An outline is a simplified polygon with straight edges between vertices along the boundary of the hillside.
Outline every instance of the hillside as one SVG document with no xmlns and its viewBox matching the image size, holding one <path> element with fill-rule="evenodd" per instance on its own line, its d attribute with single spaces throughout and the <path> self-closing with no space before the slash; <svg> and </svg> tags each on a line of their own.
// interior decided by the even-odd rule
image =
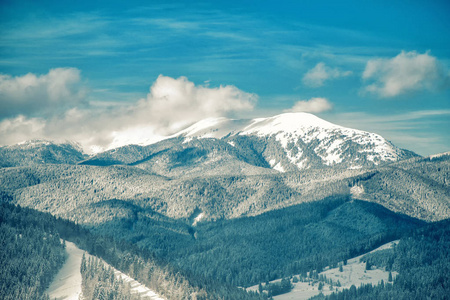
<svg viewBox="0 0 450 300">
<path fill-rule="evenodd" d="M 431 221 L 446 219 L 450 216 L 450 155 L 445 155 L 438 158 L 424 158 L 404 161 L 377 169 L 377 172 L 367 180 L 361 180 L 354 184 L 360 188 L 359 198 L 381 204 L 391 210 Z"/>
<path fill-rule="evenodd" d="M 31 167 L 0 168 L 0 191 L 9 201 L 34 208 L 84 223 L 97 223 L 123 216 L 133 216 L 136 209 L 141 209 L 167 217 L 178 219 L 189 219 L 196 210 L 200 210 L 205 220 L 257 215 L 267 211 L 287 207 L 301 203 L 321 200 L 327 197 L 339 195 L 343 196 L 350 195 L 355 198 L 378 203 L 391 210 L 425 220 L 441 220 L 450 217 L 450 198 L 447 178 L 450 174 L 449 155 L 437 160 L 424 160 L 409 162 L 409 167 L 393 165 L 369 170 L 310 169 L 300 172 L 278 173 L 278 172 L 262 175 L 184 176 L 180 178 L 167 178 L 136 167 L 123 165 L 102 167 L 98 166 L 44 164 Z"/>
</svg>

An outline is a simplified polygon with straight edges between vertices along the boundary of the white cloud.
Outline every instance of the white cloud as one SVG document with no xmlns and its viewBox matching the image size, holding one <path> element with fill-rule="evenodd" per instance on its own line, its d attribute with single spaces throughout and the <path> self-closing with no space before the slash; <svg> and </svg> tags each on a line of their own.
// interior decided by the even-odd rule
<svg viewBox="0 0 450 300">
<path fill-rule="evenodd" d="M 20 115 L 14 118 L 3 120 L 0 124 L 0 139 L 3 144 L 12 144 L 16 143 L 30 139 L 34 139 L 45 138 L 42 131 L 45 126 L 45 121 L 41 119 L 33 118 L 29 119 L 22 115 Z"/>
<path fill-rule="evenodd" d="M 244 92 L 233 86 L 222 86 L 215 88 L 211 88 L 207 86 L 196 86 L 185 77 L 181 77 L 177 79 L 160 75 L 150 89 L 150 93 L 137 104 L 135 112 L 142 118 L 151 118 L 151 122 L 161 129 L 178 130 L 192 123 L 208 117 L 214 117 L 225 116 L 239 111 L 252 110 L 258 97 L 254 94 Z"/>
<path fill-rule="evenodd" d="M 53 112 L 66 109 L 80 104 L 85 98 L 87 89 L 80 85 L 80 71 L 75 68 L 57 68 L 49 70 L 48 74 L 38 76 L 31 73 L 21 76 L 13 77 L 9 75 L 0 75 L 0 118 L 11 117 L 22 115 L 30 116 L 39 113 Z"/>
<path fill-rule="evenodd" d="M 296 102 L 292 108 L 288 110 L 285 111 L 289 112 L 301 112 L 318 113 L 326 111 L 331 110 L 333 106 L 331 102 L 330 102 L 325 98 L 321 98 L 315 97 L 317 98 L 312 98 L 308 100 L 304 100 Z"/>
<path fill-rule="evenodd" d="M 375 81 L 365 87 L 366 91 L 377 94 L 382 97 L 393 97 L 408 92 L 418 90 L 433 90 L 448 86 L 450 79 L 449 72 L 444 70 L 436 58 L 432 56 L 427 52 L 421 55 L 415 51 L 408 52 L 402 51 L 399 55 L 390 59 L 374 59 L 368 61 L 363 74 L 363 79 Z"/>
<path fill-rule="evenodd" d="M 305 85 L 312 87 L 319 87 L 323 86 L 325 81 L 342 77 L 350 76 L 353 73 L 350 71 L 341 71 L 337 68 L 333 68 L 326 66 L 324 62 L 319 62 L 315 67 L 311 69 L 303 76 L 302 80 Z"/>
<path fill-rule="evenodd" d="M 136 143 L 144 139 L 148 141 L 158 139 L 162 136 L 172 134 L 195 122 L 208 117 L 218 117 L 253 109 L 257 99 L 256 95 L 244 92 L 233 86 L 222 86 L 214 88 L 201 85 L 197 86 L 184 77 L 176 79 L 160 75 L 151 87 L 147 97 L 136 102 L 125 105 L 101 106 L 103 105 L 71 107 L 62 113 L 32 117 L 23 114 L 4 119 L 0 124 L 0 138 L 1 144 L 8 144 L 20 142 L 28 139 L 41 138 L 56 140 L 64 139 L 77 141 L 87 149 L 94 147 L 107 148 L 114 142 L 114 146 L 120 146 L 128 142 Z M 44 103 L 48 103 L 61 101 L 61 95 L 67 95 L 64 88 L 59 82 L 64 81 L 58 78 L 51 82 L 47 78 L 44 86 L 49 87 L 52 93 L 47 92 L 48 98 Z M 22 95 L 27 95 L 27 91 L 20 90 L 35 85 L 17 84 L 13 94 Z M 19 78 L 31 78 L 32 84 L 40 78 L 30 74 Z M 33 101 L 25 97 L 21 97 L 28 102 Z"/>
</svg>

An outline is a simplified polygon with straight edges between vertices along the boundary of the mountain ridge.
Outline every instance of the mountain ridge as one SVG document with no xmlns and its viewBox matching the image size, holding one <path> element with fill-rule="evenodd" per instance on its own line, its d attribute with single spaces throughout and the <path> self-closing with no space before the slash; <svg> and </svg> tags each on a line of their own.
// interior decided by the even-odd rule
<svg viewBox="0 0 450 300">
<path fill-rule="evenodd" d="M 70 142 L 58 143 L 43 140 L 26 142 L 11 146 L 0 147 L 0 162 L 3 167 L 31 164 L 52 163 L 86 164 L 102 166 L 111 165 L 133 165 L 160 175 L 172 177 L 182 174 L 194 175 L 232 173 L 236 170 L 241 170 L 240 174 L 249 174 L 266 173 L 271 171 L 282 172 L 296 171 L 314 168 L 328 168 L 333 167 L 349 169 L 369 168 L 419 156 L 413 152 L 399 148 L 379 135 L 374 133 L 344 127 L 331 123 L 309 113 L 285 113 L 268 118 L 244 119 L 212 118 L 204 119 L 177 133 L 156 142 L 143 145 L 129 144 L 89 156 L 85 154 L 79 144 Z"/>
<path fill-rule="evenodd" d="M 372 167 L 419 156 L 413 152 L 398 148 L 378 134 L 347 128 L 328 122 L 308 113 L 287 113 L 271 117 L 248 120 L 220 118 L 210 118 L 202 120 L 162 141 L 145 146 L 134 146 L 141 147 L 140 154 L 147 152 L 147 157 L 141 157 L 133 162 L 136 166 L 137 160 L 146 160 L 154 165 L 163 164 L 166 169 L 178 168 L 177 161 L 171 161 L 171 157 L 178 156 L 190 149 L 195 149 L 195 153 L 199 154 L 197 158 L 202 162 L 223 160 L 226 165 L 225 157 L 235 161 L 230 166 L 238 163 L 259 167 L 269 168 L 280 172 L 293 171 L 314 168 L 326 168 L 330 167 L 349 168 L 355 168 Z M 121 161 L 115 158 L 123 155 L 130 149 L 129 145 L 99 153 L 96 157 L 102 157 L 109 161 Z M 167 150 L 159 155 L 152 149 Z M 170 171 L 161 175 L 171 176 Z M 192 173 L 190 169 L 184 173 Z M 126 161 L 131 162 L 129 157 Z"/>
</svg>

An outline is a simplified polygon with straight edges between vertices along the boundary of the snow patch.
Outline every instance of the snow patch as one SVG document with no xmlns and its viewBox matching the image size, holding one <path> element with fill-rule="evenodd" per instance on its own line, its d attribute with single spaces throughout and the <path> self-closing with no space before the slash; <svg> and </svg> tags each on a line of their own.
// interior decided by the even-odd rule
<svg viewBox="0 0 450 300">
<path fill-rule="evenodd" d="M 275 166 L 276 162 L 276 160 L 275 159 L 271 159 L 269 162 L 270 166 L 273 167 Z"/>
<path fill-rule="evenodd" d="M 363 186 L 359 185 L 354 185 L 356 186 L 351 187 L 350 192 L 352 198 L 356 198 L 362 195 L 363 193 L 364 195 L 364 190 Z"/>
<path fill-rule="evenodd" d="M 194 220 L 192 224 L 192 226 L 196 226 L 198 222 L 199 222 L 204 218 L 204 214 L 202 211 L 198 216 L 194 218 Z"/>
<path fill-rule="evenodd" d="M 273 169 L 278 171 L 282 173 L 286 172 L 285 171 L 285 170 L 281 164 L 281 162 L 278 163 L 278 164 L 273 167 Z"/>
<path fill-rule="evenodd" d="M 439 158 L 445 156 L 450 156 L 450 152 L 444 152 L 446 153 L 441 153 L 429 156 L 429 159 L 432 160 L 436 158 Z"/>
</svg>

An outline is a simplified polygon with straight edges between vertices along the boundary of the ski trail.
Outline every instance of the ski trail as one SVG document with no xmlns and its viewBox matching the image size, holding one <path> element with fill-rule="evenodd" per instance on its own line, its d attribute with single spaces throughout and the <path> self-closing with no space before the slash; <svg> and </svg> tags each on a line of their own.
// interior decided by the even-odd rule
<svg viewBox="0 0 450 300">
<path fill-rule="evenodd" d="M 82 280 L 80 270 L 83 253 L 86 255 L 86 259 L 90 257 L 94 258 L 95 256 L 90 255 L 85 251 L 78 248 L 74 243 L 66 241 L 66 252 L 68 256 L 62 268 L 59 270 L 46 292 L 49 295 L 50 299 L 65 300 L 76 300 L 83 299 L 81 286 Z M 138 293 L 141 299 L 160 300 L 165 300 L 149 288 L 111 266 L 99 258 L 98 259 L 107 266 L 111 267 L 114 271 L 116 278 L 121 278 L 126 283 L 130 284 L 131 289 L 131 293 Z"/>
<path fill-rule="evenodd" d="M 50 297 L 52 299 L 79 300 L 81 293 L 81 284 L 82 280 L 80 270 L 81 262 L 84 251 L 75 246 L 73 243 L 66 241 L 66 251 L 68 255 L 66 261 L 63 266 L 58 272 L 46 292 Z"/>
</svg>

